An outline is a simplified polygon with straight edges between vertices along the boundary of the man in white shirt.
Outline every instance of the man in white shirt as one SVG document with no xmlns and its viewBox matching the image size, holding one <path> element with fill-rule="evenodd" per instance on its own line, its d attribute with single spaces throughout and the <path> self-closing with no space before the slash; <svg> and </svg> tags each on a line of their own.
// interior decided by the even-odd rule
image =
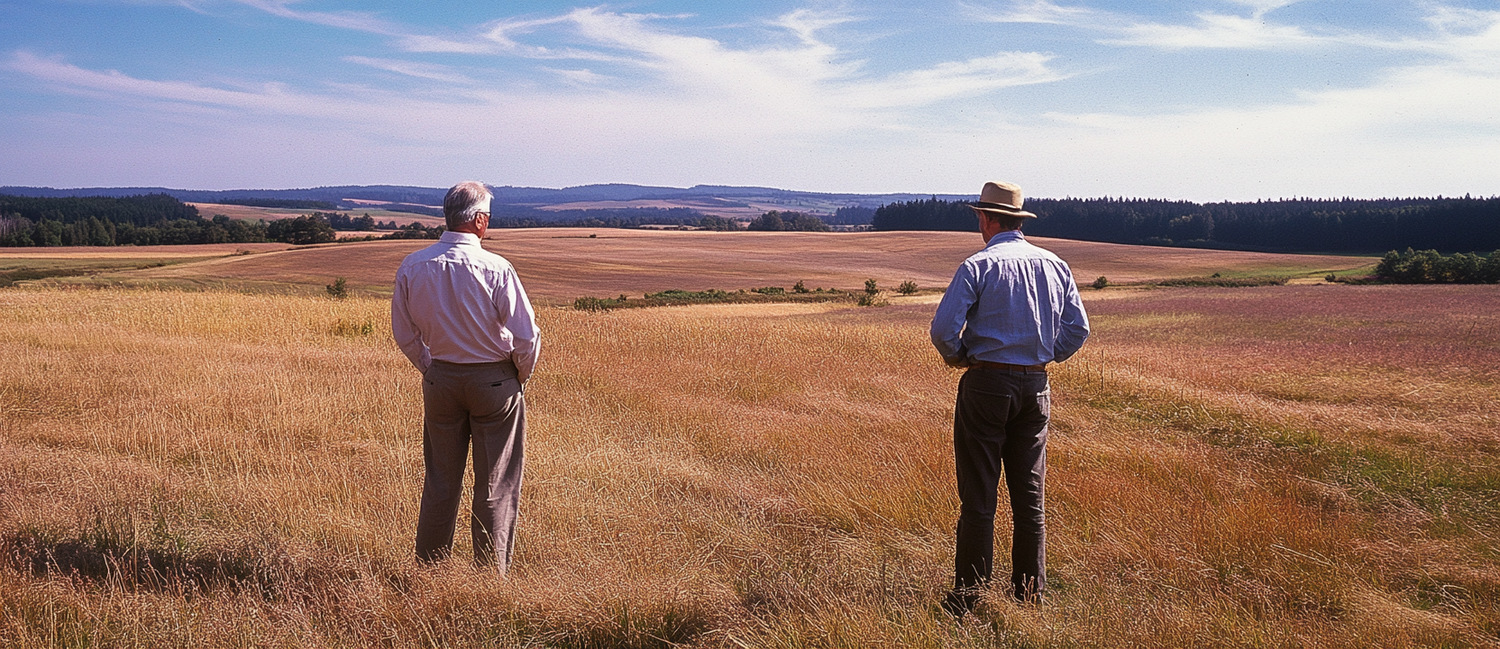
<svg viewBox="0 0 1500 649">
<path fill-rule="evenodd" d="M 423 375 L 425 480 L 416 537 L 416 557 L 424 563 L 441 560 L 450 554 L 467 455 L 472 441 L 475 479 L 472 509 L 473 547 L 476 563 L 494 564 L 503 575 L 510 563 L 522 481 L 525 414 L 523 388 L 536 366 L 540 337 L 533 309 L 511 263 L 481 247 L 490 218 L 491 193 L 482 183 L 467 181 L 452 187 L 443 200 L 447 229 L 437 243 L 406 256 L 397 272 L 392 303 L 392 331 L 399 348 Z"/>
</svg>

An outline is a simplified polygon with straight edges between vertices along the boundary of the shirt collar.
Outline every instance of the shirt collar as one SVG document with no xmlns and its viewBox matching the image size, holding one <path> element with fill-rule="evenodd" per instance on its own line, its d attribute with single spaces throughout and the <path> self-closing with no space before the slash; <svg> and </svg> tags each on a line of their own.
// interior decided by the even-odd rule
<svg viewBox="0 0 1500 649">
<path fill-rule="evenodd" d="M 1025 239 L 1020 230 L 1011 230 L 1009 231 L 1003 231 L 997 234 L 988 241 L 987 246 L 991 246 L 1006 242 L 1017 241 L 1021 241 Z"/>
<path fill-rule="evenodd" d="M 480 240 L 476 234 L 465 232 L 460 232 L 446 231 L 441 236 L 439 240 L 441 243 L 445 243 L 461 245 L 480 245 Z"/>
</svg>

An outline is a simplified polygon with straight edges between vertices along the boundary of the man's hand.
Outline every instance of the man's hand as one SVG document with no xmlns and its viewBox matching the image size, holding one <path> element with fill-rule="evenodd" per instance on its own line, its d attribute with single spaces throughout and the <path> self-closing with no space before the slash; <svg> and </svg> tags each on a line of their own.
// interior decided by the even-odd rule
<svg viewBox="0 0 1500 649">
<path fill-rule="evenodd" d="M 965 356 L 957 356 L 955 357 L 944 357 L 944 362 L 950 367 L 960 369 L 964 369 L 972 366 L 974 364 Z"/>
</svg>

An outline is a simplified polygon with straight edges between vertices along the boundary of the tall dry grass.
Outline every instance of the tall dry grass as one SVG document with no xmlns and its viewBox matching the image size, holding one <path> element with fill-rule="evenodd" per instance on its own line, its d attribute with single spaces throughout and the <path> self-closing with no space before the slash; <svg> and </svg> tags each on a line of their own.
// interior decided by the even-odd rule
<svg viewBox="0 0 1500 649">
<path fill-rule="evenodd" d="M 390 342 L 384 301 L 145 291 L 0 291 L 0 642 L 14 646 L 1197 646 L 1494 646 L 1500 629 L 1493 456 L 1477 446 L 1425 454 L 1453 416 L 1493 425 L 1493 410 L 1471 411 L 1420 391 L 1381 406 L 1343 392 L 1324 403 L 1277 391 L 1261 369 L 1285 350 L 1256 348 L 1277 332 L 1237 328 L 1241 318 L 1276 303 L 1199 305 L 1194 313 L 1159 296 L 1096 303 L 1098 339 L 1056 374 L 1049 496 L 1051 601 L 1035 610 L 996 599 L 961 623 L 934 607 L 950 577 L 953 518 L 950 418 L 956 374 L 940 365 L 924 340 L 931 305 L 862 309 L 826 306 L 702 307 L 592 313 L 545 309 L 546 357 L 529 394 L 531 431 L 516 564 L 505 582 L 459 561 L 427 570 L 410 559 L 421 471 L 419 378 Z M 1321 366 L 1332 385 L 1341 372 L 1382 399 L 1407 378 L 1334 356 Z M 1442 359 L 1448 386 L 1480 392 L 1493 384 L 1493 372 Z M 1492 350 L 1500 339 L 1492 303 L 1471 334 Z M 1400 420 L 1425 425 L 1404 439 L 1388 431 Z M 1150 324 L 1174 320 L 1206 325 L 1175 330 Z"/>
</svg>

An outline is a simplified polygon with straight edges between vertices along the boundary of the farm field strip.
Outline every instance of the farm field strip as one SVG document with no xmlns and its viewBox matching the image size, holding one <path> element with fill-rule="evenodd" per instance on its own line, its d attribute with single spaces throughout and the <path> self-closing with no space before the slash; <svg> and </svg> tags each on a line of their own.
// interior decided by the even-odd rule
<svg viewBox="0 0 1500 649">
<path fill-rule="evenodd" d="M 982 245 L 977 234 L 945 232 L 817 233 L 685 232 L 607 229 L 541 228 L 491 231 L 486 248 L 505 256 L 515 265 L 534 300 L 567 305 L 579 296 L 607 297 L 667 290 L 746 289 L 770 285 L 788 288 L 800 280 L 807 286 L 859 290 L 869 278 L 888 289 L 908 280 L 928 289 L 945 287 L 958 263 Z M 175 267 L 126 273 L 110 278 L 127 284 L 180 283 L 186 286 L 291 284 L 319 290 L 337 277 L 345 277 L 351 289 L 387 295 L 397 266 L 405 255 L 430 243 L 422 241 L 377 241 L 296 249 L 273 255 L 250 255 Z M 1036 238 L 1032 241 L 1068 259 L 1081 286 L 1103 275 L 1116 284 L 1221 273 L 1237 275 L 1315 276 L 1362 267 L 1375 261 L 1364 257 L 1312 256 L 1148 247 Z M 16 249 L 0 250 L 1 257 Z"/>
</svg>

